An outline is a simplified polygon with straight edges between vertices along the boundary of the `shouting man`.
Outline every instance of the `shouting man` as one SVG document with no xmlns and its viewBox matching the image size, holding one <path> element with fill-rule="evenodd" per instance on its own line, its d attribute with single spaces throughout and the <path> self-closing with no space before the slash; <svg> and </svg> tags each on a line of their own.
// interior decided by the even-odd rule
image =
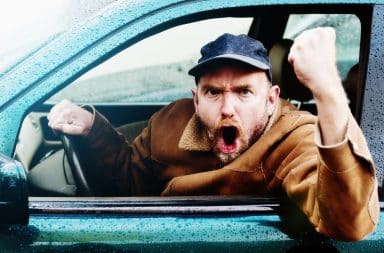
<svg viewBox="0 0 384 253">
<path fill-rule="evenodd" d="M 266 50 L 261 43 L 245 35 L 225 34 L 204 46 L 198 64 L 188 72 L 196 79 L 196 88 L 192 89 L 193 99 L 183 99 L 166 106 L 151 118 L 148 125 L 133 143 L 127 143 L 122 135 L 118 134 L 103 116 L 90 107 L 81 108 L 67 101 L 61 102 L 52 109 L 48 117 L 51 129 L 72 135 L 79 135 L 78 140 L 83 146 L 82 155 L 89 165 L 89 174 L 97 180 L 99 188 L 105 190 L 104 194 L 135 195 L 205 195 L 284 194 L 303 211 L 318 232 L 340 240 L 359 240 L 372 231 L 378 220 L 379 209 L 375 169 L 365 140 L 349 109 L 347 100 L 336 65 L 335 32 L 330 28 L 317 28 L 303 33 L 297 37 L 291 49 L 288 59 L 301 83 L 311 90 L 316 103 L 318 113 L 317 117 L 297 109 L 285 100 L 279 98 L 280 88 L 272 84 L 271 67 Z"/>
</svg>

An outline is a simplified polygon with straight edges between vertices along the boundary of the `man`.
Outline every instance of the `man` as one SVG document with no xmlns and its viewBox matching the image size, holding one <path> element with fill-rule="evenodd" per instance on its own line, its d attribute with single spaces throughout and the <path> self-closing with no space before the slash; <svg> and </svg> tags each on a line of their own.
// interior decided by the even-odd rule
<svg viewBox="0 0 384 253">
<path fill-rule="evenodd" d="M 286 194 L 305 214 L 318 232 L 340 240 L 359 240 L 372 231 L 378 220 L 379 208 L 374 166 L 364 138 L 349 110 L 347 101 L 336 66 L 335 51 L 335 32 L 330 28 L 319 28 L 302 33 L 297 37 L 291 49 L 288 59 L 292 65 L 299 80 L 313 92 L 318 112 L 317 118 L 308 113 L 299 111 L 287 102 L 279 98 L 279 88 L 271 84 L 271 69 L 266 50 L 261 43 L 244 35 L 237 36 L 225 34 L 202 48 L 199 63 L 188 72 L 196 78 L 197 87 L 192 90 L 193 100 L 184 99 L 171 104 L 160 111 L 152 117 L 146 129 L 129 145 L 110 125 L 107 120 L 91 108 L 84 109 L 65 101 L 54 107 L 48 116 L 49 124 L 54 130 L 73 135 L 81 135 L 80 140 L 86 150 L 82 154 L 90 164 L 90 174 L 99 179 L 100 187 L 119 194 L 138 195 L 191 195 L 214 194 L 230 195 L 243 194 Z"/>
</svg>

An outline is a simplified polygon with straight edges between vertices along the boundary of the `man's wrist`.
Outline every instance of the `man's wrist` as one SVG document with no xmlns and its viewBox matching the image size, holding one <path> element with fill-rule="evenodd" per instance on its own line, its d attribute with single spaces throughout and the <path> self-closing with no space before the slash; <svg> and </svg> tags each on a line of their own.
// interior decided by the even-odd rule
<svg viewBox="0 0 384 253">
<path fill-rule="evenodd" d="M 338 76 L 334 76 L 334 77 L 321 80 L 317 81 L 312 87 L 316 87 L 311 90 L 315 100 L 318 102 L 322 103 L 329 103 L 329 102 L 333 103 L 333 101 L 342 102 L 342 103 L 347 102 L 347 100 L 345 92 L 343 88 L 341 78 Z"/>
<path fill-rule="evenodd" d="M 95 121 L 96 110 L 94 106 L 90 105 L 82 105 L 81 108 L 82 108 L 91 114 L 90 124 L 89 125 L 88 130 L 85 136 L 89 135 L 89 133 L 90 133 Z"/>
</svg>

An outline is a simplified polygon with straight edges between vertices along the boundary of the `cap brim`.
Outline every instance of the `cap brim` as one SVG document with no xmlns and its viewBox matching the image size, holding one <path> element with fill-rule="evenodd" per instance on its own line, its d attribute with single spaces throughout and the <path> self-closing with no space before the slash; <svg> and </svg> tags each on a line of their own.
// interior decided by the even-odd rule
<svg viewBox="0 0 384 253">
<path fill-rule="evenodd" d="M 193 67 L 188 71 L 188 74 L 194 76 L 200 76 L 202 72 L 206 72 L 206 67 L 211 64 L 216 63 L 222 60 L 233 60 L 247 64 L 253 66 L 262 70 L 270 70 L 270 66 L 262 62 L 250 57 L 234 54 L 226 54 L 214 57 L 213 57 L 205 61 L 199 63 Z"/>
</svg>

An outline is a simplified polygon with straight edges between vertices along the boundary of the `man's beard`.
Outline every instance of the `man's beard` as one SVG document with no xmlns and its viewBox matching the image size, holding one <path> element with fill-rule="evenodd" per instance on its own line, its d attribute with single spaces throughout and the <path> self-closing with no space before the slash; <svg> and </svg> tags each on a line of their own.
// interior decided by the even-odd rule
<svg viewBox="0 0 384 253">
<path fill-rule="evenodd" d="M 198 118 L 205 127 L 213 147 L 213 151 L 220 160 L 224 166 L 237 158 L 249 148 L 253 144 L 258 140 L 263 133 L 267 124 L 269 120 L 268 114 L 266 112 L 262 117 L 257 125 L 247 134 L 244 129 L 242 125 L 238 122 L 231 119 L 224 119 L 217 123 L 214 127 L 213 134 L 201 120 L 202 119 Z M 220 148 L 220 139 L 235 139 L 231 141 L 238 141 L 239 145 L 236 151 L 231 153 L 224 153 Z"/>
</svg>

